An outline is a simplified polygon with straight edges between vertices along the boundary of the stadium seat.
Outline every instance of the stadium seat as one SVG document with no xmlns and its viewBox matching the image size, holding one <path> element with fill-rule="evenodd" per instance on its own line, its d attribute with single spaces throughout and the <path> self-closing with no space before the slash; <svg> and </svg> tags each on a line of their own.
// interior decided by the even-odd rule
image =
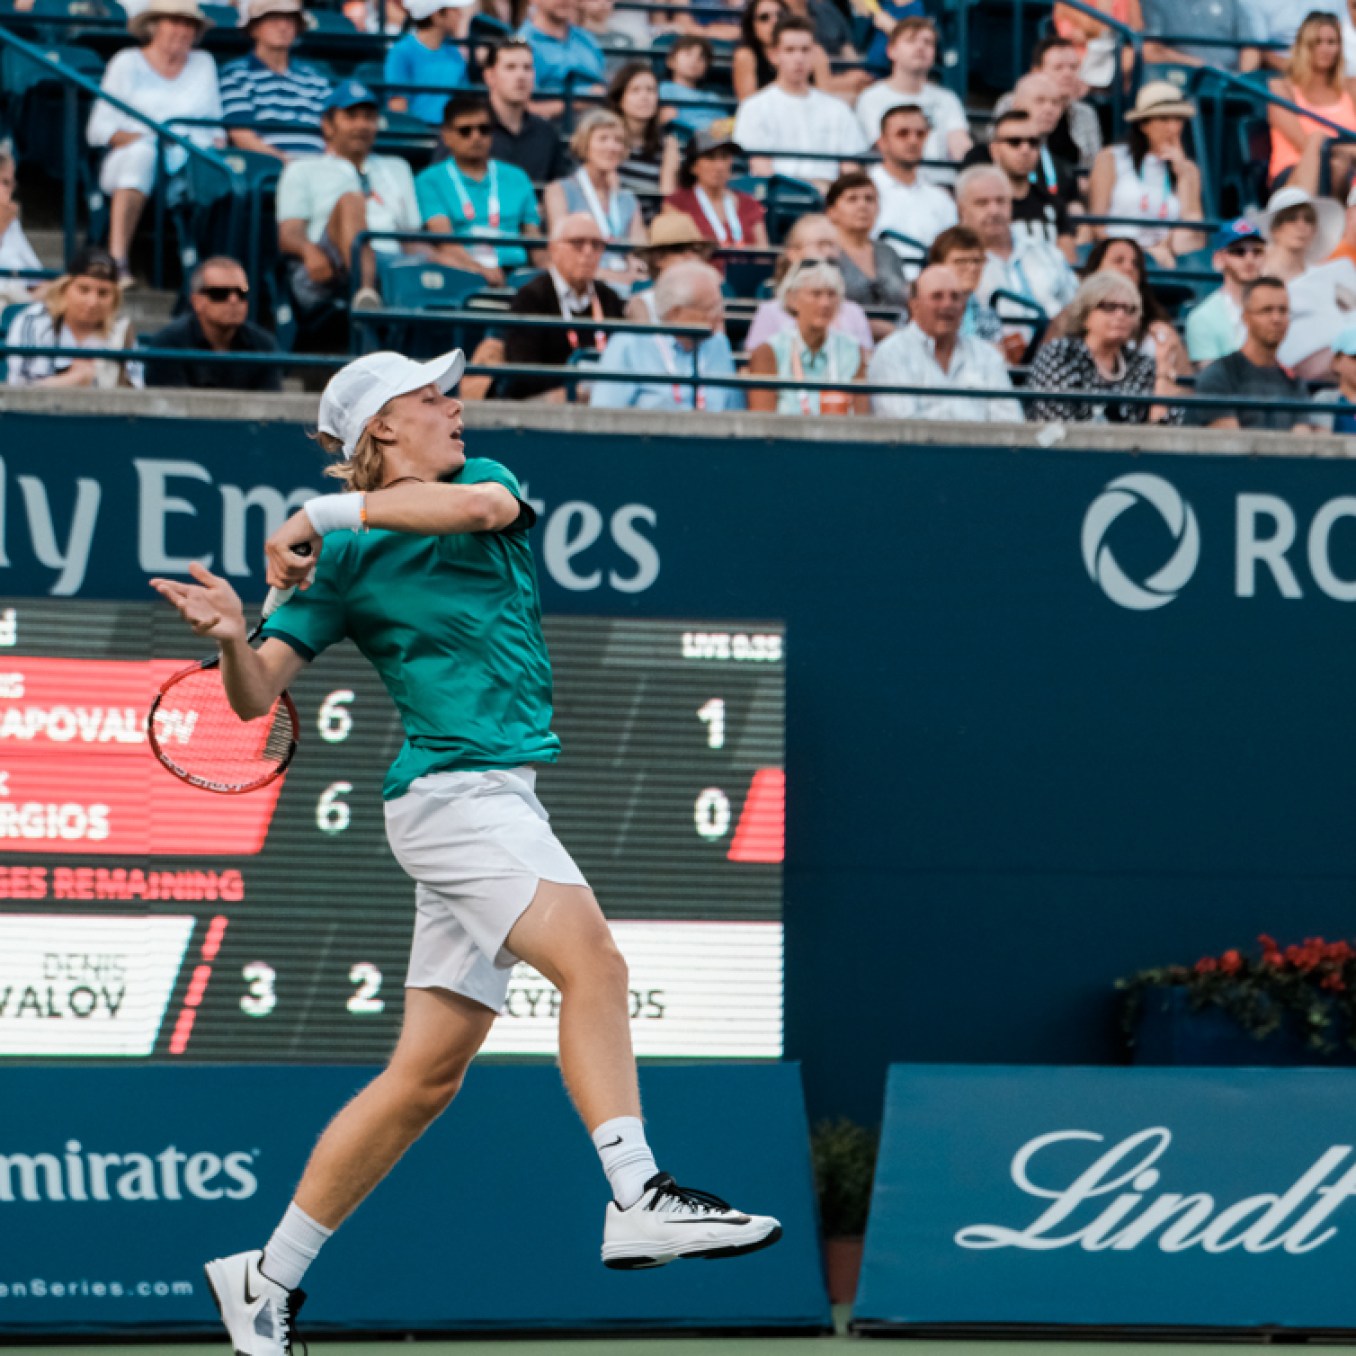
<svg viewBox="0 0 1356 1356">
<path fill-rule="evenodd" d="M 379 261 L 379 285 L 386 308 L 432 312 L 463 309 L 470 298 L 488 286 L 482 275 L 423 259 L 405 256 Z M 384 334 L 383 345 L 420 357 L 431 357 L 457 346 L 471 352 L 486 327 L 459 321 L 449 324 L 403 322 L 383 322 L 378 311 L 369 321 L 365 313 L 354 312 L 355 344 L 363 337 L 360 332 Z M 487 324 L 494 316 L 487 312 Z"/>
</svg>

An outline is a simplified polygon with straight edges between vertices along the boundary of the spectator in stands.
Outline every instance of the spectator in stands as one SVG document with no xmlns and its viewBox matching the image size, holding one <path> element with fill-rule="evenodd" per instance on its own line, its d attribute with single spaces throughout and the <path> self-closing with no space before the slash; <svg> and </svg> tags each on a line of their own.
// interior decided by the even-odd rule
<svg viewBox="0 0 1356 1356">
<path fill-rule="evenodd" d="M 698 33 L 688 33 L 679 36 L 668 49 L 665 59 L 668 78 L 660 84 L 661 118 L 674 127 L 690 133 L 703 132 L 726 115 L 718 97 L 704 86 L 714 60 L 714 50 L 708 37 Z"/>
<path fill-rule="evenodd" d="M 1057 94 L 1061 105 L 1060 115 L 1046 136 L 1046 146 L 1052 156 L 1084 171 L 1088 170 L 1102 146 L 1102 136 L 1099 118 L 1093 106 L 1080 97 L 1085 86 L 1079 77 L 1080 59 L 1075 45 L 1065 37 L 1053 36 L 1039 40 L 1033 52 L 1032 71 L 1048 78 Z"/>
<path fill-rule="evenodd" d="M 1338 382 L 1338 387 L 1324 389 L 1314 396 L 1315 404 L 1332 406 L 1331 412 L 1315 413 L 1312 423 L 1321 431 L 1349 436 L 1356 435 L 1356 326 L 1347 326 L 1333 343 L 1333 370 Z"/>
<path fill-rule="evenodd" d="M 741 102 L 774 84 L 777 78 L 777 68 L 771 57 L 774 36 L 778 23 L 792 12 L 785 0 L 747 0 L 740 20 L 741 38 L 732 57 L 732 86 L 735 97 Z M 819 89 L 828 89 L 833 81 L 827 54 L 815 43 L 811 80 Z"/>
<path fill-rule="evenodd" d="M 1346 76 L 1340 24 L 1334 16 L 1313 12 L 1301 23 L 1285 74 L 1270 81 L 1271 92 L 1326 120 L 1356 133 L 1356 82 Z M 1333 130 L 1270 102 L 1267 107 L 1272 147 L 1269 175 L 1272 189 L 1291 184 L 1313 193 L 1326 192 L 1330 177 L 1334 196 L 1345 197 L 1352 169 L 1356 147 L 1335 141 Z"/>
<path fill-rule="evenodd" d="M 810 82 L 815 58 L 813 28 L 808 20 L 792 15 L 778 21 L 770 56 L 777 69 L 776 82 L 741 102 L 734 125 L 734 139 L 748 150 L 750 172 L 764 177 L 776 173 L 814 183 L 822 190 L 851 165 L 838 166 L 832 158 L 804 159 L 789 153 L 814 152 L 829 157 L 867 152 L 868 145 L 849 107 L 840 99 L 813 87 Z"/>
<path fill-rule="evenodd" d="M 840 252 L 836 229 L 826 216 L 808 213 L 794 223 L 784 240 L 783 253 L 777 262 L 773 280 L 780 296 L 780 285 L 794 268 L 806 260 L 822 260 L 837 264 Z M 780 333 L 795 328 L 795 320 L 777 298 L 763 301 L 756 310 L 745 339 L 746 348 L 751 351 Z M 868 319 L 859 304 L 843 299 L 834 316 L 831 327 L 852 339 L 864 350 L 868 351 L 875 346 Z"/>
<path fill-rule="evenodd" d="M 414 183 L 420 213 L 426 230 L 440 234 L 473 235 L 540 236 L 541 221 L 531 180 L 516 167 L 490 158 L 492 130 L 488 103 L 478 95 L 463 92 L 446 101 L 442 135 L 450 156 L 420 172 Z M 482 240 L 464 245 L 448 242 L 437 245 L 433 254 L 443 264 L 481 274 L 493 287 L 504 284 L 505 271 L 528 263 L 527 251 L 519 244 L 498 246 Z"/>
<path fill-rule="evenodd" d="M 628 156 L 620 168 L 619 179 L 622 186 L 637 193 L 668 195 L 676 186 L 680 150 L 676 137 L 664 133 L 660 118 L 659 86 L 649 60 L 639 60 L 623 64 L 609 83 L 605 105 L 623 121 Z M 658 211 L 660 198 L 641 199 L 642 214 L 647 220 Z"/>
<path fill-rule="evenodd" d="M 535 70 L 532 48 L 525 40 L 514 38 L 488 48 L 482 60 L 482 74 L 488 93 L 493 134 L 491 154 L 495 160 L 512 165 L 523 171 L 534 184 L 547 183 L 565 176 L 570 167 L 567 153 L 554 123 L 531 112 L 529 108 L 535 88 Z"/>
<path fill-rule="evenodd" d="M 584 115 L 571 138 L 570 148 L 581 167 L 573 175 L 548 185 L 543 200 L 547 222 L 551 225 L 567 216 L 583 211 L 589 213 L 608 242 L 646 243 L 646 229 L 635 193 L 620 186 L 620 167 L 626 156 L 625 128 L 619 116 L 606 110 L 595 110 Z M 625 292 L 644 275 L 636 255 L 611 250 L 603 259 L 600 276 L 616 289 Z"/>
<path fill-rule="evenodd" d="M 1012 190 L 1007 176 L 995 166 L 977 165 L 964 170 L 958 178 L 956 192 L 960 223 L 977 233 L 986 251 L 986 262 L 977 295 L 987 305 L 996 291 L 1003 290 L 1038 308 L 1047 320 L 1059 312 L 1073 297 L 1079 286 L 1067 261 L 1057 247 L 1041 237 L 1015 234 L 1012 228 Z"/>
<path fill-rule="evenodd" d="M 3 275 L 10 271 L 37 271 L 42 269 L 41 260 L 33 249 L 20 223 L 20 204 L 15 200 L 16 170 L 14 158 L 8 151 L 0 150 L 0 307 L 7 303 L 26 301 L 41 295 L 45 285 L 37 278 L 7 278 Z"/>
<path fill-rule="evenodd" d="M 393 112 L 407 113 L 432 126 L 440 125 L 448 95 L 468 84 L 467 65 L 459 41 L 465 37 L 473 0 L 402 0 L 414 26 L 388 48 L 384 66 L 384 81 L 389 86 L 416 85 L 436 87 L 440 93 L 413 93 L 396 90 L 388 95 L 387 106 Z"/>
<path fill-rule="evenodd" d="M 693 372 L 694 348 L 699 372 L 707 376 L 734 377 L 735 366 L 729 340 L 723 332 L 724 308 L 720 275 L 707 264 L 691 260 L 677 263 L 663 273 L 654 286 L 654 305 L 660 322 L 674 326 L 697 326 L 710 335 L 701 341 L 664 334 L 617 334 L 608 344 L 597 367 L 598 372 L 632 374 L 634 381 L 593 381 L 589 404 L 596 408 L 638 408 L 668 411 L 685 408 L 718 411 L 743 410 L 744 394 L 735 386 L 696 386 L 677 379 Z"/>
<path fill-rule="evenodd" d="M 1342 231 L 1343 210 L 1329 198 L 1315 199 L 1301 188 L 1290 186 L 1273 193 L 1266 210 L 1253 219 L 1268 241 L 1261 274 L 1282 280 L 1289 288 L 1289 330 L 1280 348 L 1279 361 L 1306 379 L 1322 378 L 1330 373 L 1332 340 L 1356 317 L 1356 267 L 1350 260 L 1330 258 Z"/>
<path fill-rule="evenodd" d="M 89 248 L 80 251 L 70 262 L 64 275 L 53 282 L 42 299 L 23 308 L 10 325 L 6 343 L 12 346 L 58 347 L 75 351 L 83 349 L 134 349 L 135 339 L 130 319 L 122 313 L 122 292 L 118 262 L 103 249 Z M 8 357 L 8 385 L 26 387 L 94 387 L 100 389 L 144 384 L 140 364 L 105 359 L 14 353 Z"/>
<path fill-rule="evenodd" d="M 925 246 L 929 246 L 939 233 L 954 225 L 957 219 L 955 203 L 948 191 L 924 179 L 920 167 L 924 146 L 931 131 L 927 116 L 919 104 L 901 103 L 887 110 L 883 117 L 876 146 L 882 160 L 868 171 L 878 193 L 881 204 L 876 228 L 880 232 L 893 231 Z"/>
<path fill-rule="evenodd" d="M 1067 206 L 1074 207 L 1081 199 L 1075 161 L 1056 155 L 1047 143 L 1058 127 L 1064 110 L 1064 102 L 1054 81 L 1042 72 L 1028 72 L 1018 80 L 1010 96 L 1011 111 L 1026 113 L 1040 140 L 1038 164 L 1034 172 L 1042 187 Z"/>
<path fill-rule="evenodd" d="M 534 54 L 537 93 L 556 97 L 543 105 L 539 99 L 539 111 L 545 116 L 559 116 L 564 106 L 560 97 L 568 79 L 572 93 L 598 92 L 605 75 L 605 60 L 601 47 L 593 37 L 575 24 L 576 0 L 535 0 L 529 19 L 522 25 L 518 35 L 529 43 Z"/>
<path fill-rule="evenodd" d="M 1212 241 L 1212 268 L 1222 275 L 1222 285 L 1196 305 L 1188 314 L 1185 326 L 1186 347 L 1191 361 L 1198 368 L 1238 351 L 1247 335 L 1243 319 L 1243 297 L 1246 286 L 1260 276 L 1265 248 L 1261 234 L 1245 217 L 1224 224 Z"/>
<path fill-rule="evenodd" d="M 543 365 L 564 368 L 578 350 L 605 350 L 608 338 L 600 331 L 589 330 L 590 322 L 623 319 L 623 300 L 597 276 L 606 241 L 590 213 L 574 213 L 553 224 L 547 251 L 549 264 L 547 271 L 521 286 L 509 305 L 510 315 L 579 318 L 578 329 L 508 329 L 501 335 L 491 335 L 478 346 L 472 359 L 472 365 Z M 494 380 L 470 375 L 462 380 L 461 393 L 464 399 L 485 399 L 493 385 L 499 398 L 516 399 L 539 398 L 554 402 L 565 401 L 564 383 L 543 377 L 507 377 Z"/>
<path fill-rule="evenodd" d="M 668 270 L 681 263 L 696 262 L 709 265 L 714 248 L 712 242 L 702 236 L 692 218 L 681 212 L 666 210 L 658 214 L 651 225 L 649 243 L 638 252 L 645 267 L 650 284 L 634 291 L 626 304 L 626 318 L 641 323 L 657 323 L 659 316 L 656 307 L 656 289 L 659 278 Z"/>
<path fill-rule="evenodd" d="M 826 214 L 835 228 L 839 246 L 838 263 L 844 277 L 845 297 L 865 308 L 892 311 L 891 318 L 869 318 L 873 336 L 878 341 L 894 331 L 907 304 L 909 288 L 900 256 L 886 242 L 872 238 L 878 224 L 880 201 L 874 182 L 866 172 L 856 170 L 840 177 L 830 188 L 825 199 Z"/>
<path fill-rule="evenodd" d="M 1245 72 L 1258 69 L 1261 55 L 1253 44 L 1263 39 L 1263 29 L 1248 0 L 1141 0 L 1145 36 L 1143 59 L 1149 63 L 1217 66 L 1227 70 Z M 1221 40 L 1225 45 L 1216 46 L 1183 42 L 1171 47 L 1157 38 L 1183 36 Z"/>
<path fill-rule="evenodd" d="M 1071 337 L 1054 339 L 1040 348 L 1027 385 L 1037 391 L 1086 393 L 1082 401 L 1035 400 L 1026 406 L 1028 419 L 1063 422 L 1181 423 L 1181 407 L 1118 402 L 1117 395 L 1177 395 L 1181 393 L 1169 368 L 1166 347 L 1156 360 L 1134 349 L 1133 340 L 1141 319 L 1140 295 L 1134 283 L 1121 273 L 1102 271 L 1087 279 L 1079 288 L 1072 307 Z"/>
<path fill-rule="evenodd" d="M 248 320 L 249 283 L 242 265 L 227 256 L 216 256 L 202 262 L 193 270 L 189 282 L 190 309 L 144 341 L 147 348 L 220 353 L 276 353 L 277 345 L 271 334 Z M 196 361 L 186 356 L 182 362 L 158 359 L 147 361 L 145 379 L 148 386 L 279 392 L 282 388 L 280 368 L 264 363 L 238 364 Z"/>
<path fill-rule="evenodd" d="M 958 278 L 965 300 L 965 304 L 959 333 L 965 337 L 973 337 L 998 346 L 1008 363 L 1014 364 L 1020 361 L 1027 345 L 1025 337 L 1017 332 L 1005 336 L 1001 320 L 991 307 L 979 301 L 976 294 L 986 263 L 986 256 L 981 240 L 975 232 L 964 226 L 954 226 L 940 233 L 932 244 L 928 258 L 929 264 L 946 266 Z"/>
<path fill-rule="evenodd" d="M 750 376 L 772 376 L 824 383 L 861 382 L 865 368 L 864 348 L 833 325 L 844 298 L 844 281 L 837 264 L 824 259 L 803 259 L 789 270 L 778 286 L 777 299 L 782 309 L 793 317 L 793 324 L 753 350 L 747 370 Z M 756 412 L 804 415 L 870 413 L 869 397 L 838 388 L 826 391 L 793 388 L 752 390 L 748 396 L 748 409 Z"/>
<path fill-rule="evenodd" d="M 1356 262 L 1356 182 L 1347 194 L 1344 224 L 1342 234 L 1330 257 L 1332 259 L 1346 259 Z"/>
<path fill-rule="evenodd" d="M 1194 394 L 1201 396 L 1253 399 L 1264 398 L 1298 401 L 1307 399 L 1304 386 L 1279 363 L 1278 354 L 1290 326 L 1290 300 L 1285 282 L 1277 278 L 1262 275 L 1244 287 L 1243 317 L 1247 335 L 1240 349 L 1208 365 L 1198 376 Z M 1196 408 L 1192 411 L 1192 423 L 1218 429 L 1257 429 L 1311 433 L 1318 426 L 1298 411 L 1241 408 L 1233 411 Z"/>
<path fill-rule="evenodd" d="M 1089 190 L 1089 211 L 1095 215 L 1155 219 L 1163 223 L 1201 220 L 1202 213 L 1200 171 L 1187 155 L 1182 142 L 1187 119 L 1195 115 L 1195 106 L 1182 98 L 1177 87 L 1169 81 L 1149 82 L 1139 90 L 1133 110 L 1126 115 L 1128 143 L 1104 147 L 1094 163 Z M 1092 228 L 1099 238 L 1118 237 L 1133 239 L 1163 267 L 1175 267 L 1177 257 L 1202 247 L 1201 232 L 1181 227 L 1119 224 Z"/>
<path fill-rule="evenodd" d="M 1097 89 L 1109 87 L 1116 75 L 1116 36 L 1108 25 L 1070 5 L 1056 3 L 1053 13 L 1054 26 L 1058 36 L 1072 44 L 1079 59 L 1078 72 L 1081 84 Z M 1117 23 L 1138 32 L 1144 30 L 1144 20 L 1139 0 L 1088 0 L 1089 5 Z M 1123 41 L 1121 48 L 1121 74 L 1127 82 L 1133 73 L 1135 52 L 1131 42 Z"/>
<path fill-rule="evenodd" d="M 1341 28 L 1346 62 L 1351 67 L 1352 40 L 1356 40 L 1356 31 L 1348 38 L 1351 21 L 1344 0 L 1320 0 L 1317 4 L 1306 0 L 1248 0 L 1259 28 L 1259 40 L 1278 45 L 1261 51 L 1262 68 L 1284 72 L 1288 68 L 1299 29 L 1304 18 L 1312 13 L 1328 13 L 1336 17 Z M 1356 68 L 1348 72 L 1356 76 Z"/>
<path fill-rule="evenodd" d="M 1083 272 L 1084 279 L 1103 271 L 1115 272 L 1128 278 L 1135 286 L 1140 298 L 1140 319 L 1130 344 L 1135 351 L 1157 360 L 1160 347 L 1168 349 L 1163 365 L 1176 378 L 1190 371 L 1190 364 L 1185 350 L 1167 312 L 1153 292 L 1148 282 L 1146 256 L 1134 241 L 1122 237 L 1098 241 L 1089 253 Z M 1067 337 L 1073 332 L 1071 324 L 1076 304 L 1072 304 L 1052 320 L 1044 340 Z"/>
<path fill-rule="evenodd" d="M 956 95 L 928 79 L 937 57 L 937 29 L 931 18 L 909 17 L 899 21 L 890 34 L 888 52 L 892 67 L 890 76 L 864 90 L 854 108 L 868 142 L 878 141 L 884 115 L 890 108 L 905 104 L 920 107 L 930 123 L 930 132 L 923 149 L 922 159 L 960 162 L 973 145 L 964 108 Z"/>
<path fill-rule="evenodd" d="M 159 123 L 177 119 L 222 119 L 216 65 L 210 55 L 192 50 L 211 23 L 193 0 L 150 0 L 143 10 L 128 21 L 128 29 L 142 46 L 119 50 L 107 64 L 100 88 Z M 90 145 L 108 148 L 99 171 L 99 186 L 109 198 L 109 251 L 117 261 L 123 285 L 130 283 L 129 250 L 147 198 L 155 184 L 158 141 L 145 124 L 102 100 L 95 103 L 86 130 Z M 178 129 L 185 138 L 201 146 L 216 145 L 220 135 L 212 127 L 187 127 Z M 187 161 L 187 151 L 168 145 L 163 159 L 168 173 L 177 173 Z"/>
<path fill-rule="evenodd" d="M 870 385 L 935 387 L 940 394 L 877 394 L 870 397 L 874 414 L 890 418 L 980 422 L 995 421 L 1022 423 L 1023 413 L 1016 399 L 975 399 L 954 394 L 964 390 L 1008 390 L 1012 388 L 1003 358 L 994 344 L 960 334 L 968 295 L 957 274 L 943 265 L 925 267 L 914 284 L 910 323 L 882 341 L 869 362 L 867 380 Z"/>
<path fill-rule="evenodd" d="M 706 130 L 695 133 L 689 142 L 678 172 L 678 189 L 665 200 L 666 209 L 685 213 L 691 218 L 700 234 L 720 247 L 743 246 L 767 246 L 768 238 L 764 209 L 752 195 L 729 187 L 735 155 L 743 155 L 740 147 L 728 134 L 729 122 L 722 122 Z"/>
<path fill-rule="evenodd" d="M 302 0 L 241 0 L 238 23 L 247 30 L 254 49 L 251 54 L 225 65 L 221 73 L 220 92 L 223 121 L 230 127 L 229 142 L 239 149 L 273 156 L 284 161 L 294 156 L 322 153 L 324 142 L 317 129 L 332 82 L 314 66 L 292 59 L 291 52 L 305 28 Z M 286 130 L 254 129 L 247 125 L 258 122 L 291 124 Z"/>
<path fill-rule="evenodd" d="M 374 34 L 383 33 L 394 36 L 400 33 L 406 22 L 406 13 L 400 0 L 345 0 L 342 9 L 343 14 L 361 33 Z"/>
<path fill-rule="evenodd" d="M 295 300 L 303 312 L 312 313 L 347 289 L 353 242 L 362 231 L 417 231 L 421 224 L 413 176 L 405 159 L 371 154 L 380 120 L 376 96 L 358 80 L 342 81 L 325 101 L 321 125 L 327 154 L 293 160 L 284 167 L 276 193 L 279 251 L 293 260 L 290 282 Z M 354 306 L 377 305 L 375 254 L 401 253 L 398 242 L 380 239 L 363 251 L 359 292 L 354 297 Z"/>
<path fill-rule="evenodd" d="M 1074 259 L 1074 230 L 1061 197 L 1049 188 L 1049 181 L 1040 169 L 1043 137 L 1027 110 L 1014 109 L 996 118 L 988 145 L 991 162 L 1007 176 L 1012 193 L 1012 227 L 1014 235 L 1030 236 L 1053 244 L 1072 263 Z"/>
</svg>

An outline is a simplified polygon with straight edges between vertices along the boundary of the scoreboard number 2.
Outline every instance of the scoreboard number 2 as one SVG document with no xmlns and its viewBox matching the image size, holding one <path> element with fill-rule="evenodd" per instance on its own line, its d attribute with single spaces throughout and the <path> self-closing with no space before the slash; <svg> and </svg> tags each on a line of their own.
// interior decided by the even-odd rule
<svg viewBox="0 0 1356 1356">
<path fill-rule="evenodd" d="M 360 962 L 353 965 L 349 972 L 349 979 L 357 988 L 347 1003 L 347 1011 L 359 1015 L 379 1014 L 384 1011 L 385 1001 L 377 996 L 382 984 L 382 972 L 377 966 L 369 962 Z"/>
</svg>

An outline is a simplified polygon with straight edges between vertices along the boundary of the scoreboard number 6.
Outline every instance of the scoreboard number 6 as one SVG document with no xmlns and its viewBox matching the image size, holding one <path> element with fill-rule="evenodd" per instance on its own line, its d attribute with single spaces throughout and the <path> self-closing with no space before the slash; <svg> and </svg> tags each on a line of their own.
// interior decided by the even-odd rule
<svg viewBox="0 0 1356 1356">
<path fill-rule="evenodd" d="M 353 727 L 353 716 L 347 706 L 355 700 L 355 692 L 346 688 L 330 692 L 320 705 L 317 716 L 317 730 L 323 740 L 329 743 L 340 743 L 347 739 Z"/>
</svg>

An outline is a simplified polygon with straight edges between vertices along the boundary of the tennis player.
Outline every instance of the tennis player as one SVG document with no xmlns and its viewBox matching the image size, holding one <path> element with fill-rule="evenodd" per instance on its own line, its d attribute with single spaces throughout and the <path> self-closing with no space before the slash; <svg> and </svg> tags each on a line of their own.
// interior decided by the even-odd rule
<svg viewBox="0 0 1356 1356">
<path fill-rule="evenodd" d="M 772 1245 L 782 1234 L 777 1219 L 739 1212 L 714 1195 L 681 1187 L 656 1165 L 643 1126 L 630 1030 L 627 968 L 586 879 L 554 835 L 534 789 L 534 765 L 556 761 L 550 665 L 541 630 L 536 576 L 527 532 L 536 519 L 506 467 L 464 455 L 462 404 L 448 394 L 463 374 L 464 356 L 456 351 L 424 364 L 384 351 L 351 362 L 328 382 L 320 403 L 319 436 L 346 491 L 310 499 L 266 543 L 269 585 L 299 591 L 270 618 L 257 649 L 249 646 L 241 601 L 227 581 L 194 564 L 194 583 L 152 581 L 197 633 L 217 640 L 230 703 L 243 720 L 265 712 L 306 663 L 350 636 L 379 673 L 399 710 L 408 739 L 387 774 L 384 791 L 388 838 L 396 858 L 416 883 L 416 911 L 403 1029 L 387 1068 L 335 1117 L 320 1139 L 285 1215 L 264 1248 L 210 1261 L 206 1278 L 240 1356 L 286 1356 L 306 1269 L 331 1235 L 454 1097 L 506 998 L 511 967 L 522 960 L 560 988 L 560 1061 L 567 1088 L 601 1158 L 613 1197 L 606 1208 L 601 1260 L 614 1269 L 652 1268 L 682 1257 L 729 1257 Z"/>
</svg>

